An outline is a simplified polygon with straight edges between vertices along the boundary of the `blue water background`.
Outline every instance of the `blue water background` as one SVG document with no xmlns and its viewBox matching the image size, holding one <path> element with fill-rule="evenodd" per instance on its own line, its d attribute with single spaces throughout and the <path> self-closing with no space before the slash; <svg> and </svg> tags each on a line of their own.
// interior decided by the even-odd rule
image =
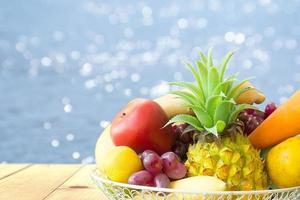
<svg viewBox="0 0 300 200">
<path fill-rule="evenodd" d="M 127 0 L 111 1 L 79 0 L 75 1 L 43 0 L 38 1 L 30 0 L 10 0 L 0 2 L 0 162 L 47 162 L 86 163 L 93 162 L 94 146 L 98 136 L 117 111 L 131 99 L 137 97 L 153 98 L 165 93 L 170 89 L 166 81 L 185 79 L 191 81 L 191 76 L 182 65 L 182 61 L 195 59 L 199 50 L 207 51 L 213 45 L 216 62 L 229 50 L 236 49 L 235 56 L 230 64 L 229 73 L 240 72 L 241 78 L 255 76 L 253 83 L 268 96 L 268 101 L 274 101 L 279 104 L 300 87 L 300 1 L 243 0 L 231 1 L 212 0 L 208 1 L 131 1 Z"/>
</svg>

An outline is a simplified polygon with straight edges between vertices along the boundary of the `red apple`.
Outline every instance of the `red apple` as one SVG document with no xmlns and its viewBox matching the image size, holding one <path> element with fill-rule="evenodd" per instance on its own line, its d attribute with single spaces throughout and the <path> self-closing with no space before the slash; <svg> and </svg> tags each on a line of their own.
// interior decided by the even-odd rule
<svg viewBox="0 0 300 200">
<path fill-rule="evenodd" d="M 171 148 L 175 141 L 175 138 L 170 125 L 165 127 L 164 127 L 168 120 L 167 116 L 161 107 L 155 101 L 144 99 L 136 99 L 128 103 L 115 117 L 112 122 L 111 129 L 111 135 L 113 143 L 118 146 L 128 146 L 135 150 L 138 153 L 142 152 L 145 150 L 152 150 L 160 154 L 171 150 Z"/>
</svg>

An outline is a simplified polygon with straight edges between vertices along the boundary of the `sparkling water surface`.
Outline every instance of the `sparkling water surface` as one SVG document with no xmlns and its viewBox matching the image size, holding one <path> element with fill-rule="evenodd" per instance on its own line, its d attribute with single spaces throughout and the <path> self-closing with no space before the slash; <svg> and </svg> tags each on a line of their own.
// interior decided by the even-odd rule
<svg viewBox="0 0 300 200">
<path fill-rule="evenodd" d="M 268 101 L 274 101 L 279 104 L 283 102 L 296 90 L 300 88 L 300 2 L 295 0 L 286 1 L 256 0 L 223 1 L 219 0 L 203 1 L 134 1 L 124 0 L 120 1 L 68 0 L 60 1 L 56 0 L 0 1 L 0 162 L 44 162 L 89 163 L 94 161 L 94 145 L 100 133 L 113 117 L 116 112 L 131 99 L 137 97 L 153 98 L 168 92 L 170 88 L 166 83 L 173 80 L 191 80 L 191 76 L 183 66 L 182 61 L 195 59 L 199 50 L 207 51 L 213 45 L 216 62 L 229 50 L 236 49 L 236 53 L 230 65 L 228 73 L 240 72 L 241 78 L 255 76 L 253 83 L 268 96 Z"/>
</svg>

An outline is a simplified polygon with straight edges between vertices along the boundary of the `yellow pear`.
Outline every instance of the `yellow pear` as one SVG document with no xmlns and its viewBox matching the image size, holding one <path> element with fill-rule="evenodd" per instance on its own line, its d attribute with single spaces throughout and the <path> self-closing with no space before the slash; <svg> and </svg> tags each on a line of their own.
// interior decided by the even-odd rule
<svg viewBox="0 0 300 200">
<path fill-rule="evenodd" d="M 103 168 L 102 162 L 106 159 L 108 152 L 115 147 L 110 135 L 110 126 L 111 125 L 107 126 L 101 134 L 98 140 L 97 141 L 95 149 L 95 157 L 97 168 L 100 172 L 103 172 L 104 169 Z"/>
</svg>

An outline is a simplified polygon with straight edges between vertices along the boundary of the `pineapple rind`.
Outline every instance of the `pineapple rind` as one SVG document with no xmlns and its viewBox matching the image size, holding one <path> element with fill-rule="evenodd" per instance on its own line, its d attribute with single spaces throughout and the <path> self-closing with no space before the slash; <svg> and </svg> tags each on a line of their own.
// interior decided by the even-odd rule
<svg viewBox="0 0 300 200">
<path fill-rule="evenodd" d="M 266 189 L 268 185 L 267 182 L 267 176 L 265 169 L 264 161 L 260 158 L 260 154 L 251 144 L 247 137 L 240 134 L 237 134 L 231 137 L 227 136 L 221 137 L 221 142 L 217 144 L 216 142 L 209 143 L 204 141 L 200 141 L 194 144 L 190 145 L 187 154 L 187 160 L 185 164 L 188 170 L 188 176 L 193 176 L 204 175 L 215 176 L 227 183 L 227 190 L 257 190 Z"/>
</svg>

